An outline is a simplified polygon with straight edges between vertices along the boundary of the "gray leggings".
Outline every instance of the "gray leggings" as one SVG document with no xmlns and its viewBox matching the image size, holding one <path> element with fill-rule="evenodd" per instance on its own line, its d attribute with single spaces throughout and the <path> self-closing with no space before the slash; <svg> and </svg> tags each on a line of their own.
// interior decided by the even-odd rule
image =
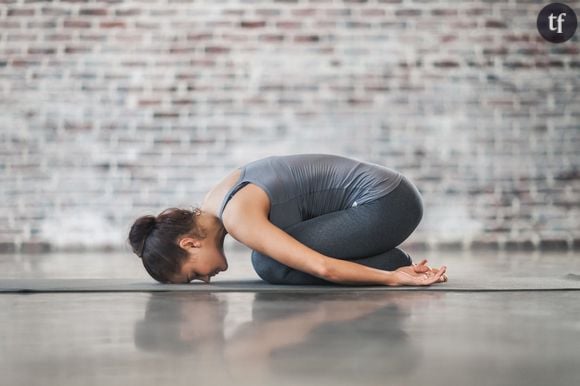
<svg viewBox="0 0 580 386">
<path fill-rule="evenodd" d="M 328 256 L 351 261 L 374 268 L 391 271 L 403 266 L 412 265 L 411 257 L 404 251 L 397 247 L 412 233 L 421 221 L 423 213 L 423 203 L 419 191 L 405 176 L 396 189 L 384 196 L 370 202 L 343 210 L 329 213 L 294 224 L 283 230 L 308 247 Z M 272 284 L 317 285 L 336 284 L 286 266 L 271 258 L 256 251 L 252 251 L 251 260 L 256 273 L 264 280 Z"/>
</svg>

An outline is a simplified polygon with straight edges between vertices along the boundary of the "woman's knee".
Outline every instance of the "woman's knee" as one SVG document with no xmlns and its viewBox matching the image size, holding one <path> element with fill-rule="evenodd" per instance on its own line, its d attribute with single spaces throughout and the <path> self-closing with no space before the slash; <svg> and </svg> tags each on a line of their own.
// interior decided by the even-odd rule
<svg viewBox="0 0 580 386">
<path fill-rule="evenodd" d="M 252 264 L 255 271 L 261 279 L 271 284 L 284 284 L 284 270 L 285 266 L 273 259 L 256 251 L 252 251 L 251 258 Z"/>
</svg>

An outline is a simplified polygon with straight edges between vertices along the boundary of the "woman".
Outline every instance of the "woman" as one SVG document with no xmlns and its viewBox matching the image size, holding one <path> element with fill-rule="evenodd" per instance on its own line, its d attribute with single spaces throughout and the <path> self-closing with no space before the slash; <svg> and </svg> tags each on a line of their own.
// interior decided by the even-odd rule
<svg viewBox="0 0 580 386">
<path fill-rule="evenodd" d="M 379 165 L 337 155 L 323 154 L 297 154 L 267 157 L 250 162 L 234 170 L 207 193 L 201 206 L 191 211 L 175 208 L 166 209 L 156 217 L 150 215 L 137 218 L 129 233 L 129 241 L 135 253 L 140 256 L 147 271 L 156 280 L 165 283 L 186 283 L 197 278 L 209 284 L 211 277 L 229 268 L 222 248 L 227 233 L 250 248 L 253 267 L 262 279 L 273 284 L 331 284 L 400 286 L 405 285 L 426 285 L 446 281 L 445 268 L 433 269 L 426 265 L 426 259 L 414 265 L 409 255 L 397 246 L 409 236 L 420 222 L 423 212 L 422 198 L 416 187 L 401 173 Z"/>
</svg>

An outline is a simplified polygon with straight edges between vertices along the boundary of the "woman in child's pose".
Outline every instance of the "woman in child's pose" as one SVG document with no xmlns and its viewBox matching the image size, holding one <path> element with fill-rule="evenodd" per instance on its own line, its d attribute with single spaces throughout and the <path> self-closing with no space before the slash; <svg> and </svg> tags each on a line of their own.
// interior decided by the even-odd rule
<svg viewBox="0 0 580 386">
<path fill-rule="evenodd" d="M 298 154 L 268 157 L 252 161 L 234 170 L 207 193 L 201 206 L 192 210 L 169 208 L 155 217 L 150 215 L 137 218 L 129 233 L 129 240 L 135 253 L 140 256 L 147 271 L 155 279 L 164 283 L 186 283 L 197 278 L 209 284 L 210 278 L 229 267 L 222 247 L 226 233 L 252 249 L 251 259 L 254 269 L 263 280 L 275 284 L 330 284 L 399 286 L 404 285 L 426 285 L 447 281 L 446 267 L 430 268 L 424 260 L 414 265 L 410 256 L 398 246 L 415 230 L 423 215 L 422 197 L 416 187 L 398 171 L 379 165 L 337 155 L 325 154 Z"/>
</svg>

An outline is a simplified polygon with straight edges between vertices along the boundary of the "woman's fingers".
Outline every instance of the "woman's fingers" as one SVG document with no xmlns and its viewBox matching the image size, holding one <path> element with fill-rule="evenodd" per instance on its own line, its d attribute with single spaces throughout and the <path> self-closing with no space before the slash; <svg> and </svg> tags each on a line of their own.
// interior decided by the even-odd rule
<svg viewBox="0 0 580 386">
<path fill-rule="evenodd" d="M 405 272 L 405 270 L 401 268 L 399 272 L 400 272 L 410 279 L 407 282 L 404 278 L 405 284 L 412 285 L 429 285 L 438 282 L 446 282 L 448 279 L 446 273 L 446 266 L 443 266 L 439 269 L 435 268 L 431 268 L 424 264 L 428 261 L 424 259 L 417 265 L 413 264 L 413 268 L 414 274 L 410 272 Z M 408 268 L 407 266 L 402 268 Z"/>
<path fill-rule="evenodd" d="M 440 280 L 444 282 L 447 281 L 447 275 L 444 273 L 447 272 L 447 267 L 445 266 L 443 266 L 435 275 L 436 278 L 437 276 L 437 280 Z"/>
<path fill-rule="evenodd" d="M 444 275 L 446 270 L 446 266 L 444 266 L 435 274 L 434 279 L 435 277 L 435 281 L 439 281 L 443 276 Z"/>
<path fill-rule="evenodd" d="M 414 271 L 418 273 L 421 273 L 429 271 L 430 269 L 431 268 L 426 265 L 427 261 L 427 259 L 423 259 L 419 264 L 415 264 L 414 267 Z"/>
<path fill-rule="evenodd" d="M 429 285 L 439 281 L 443 276 L 446 270 L 446 266 L 443 266 L 436 274 L 430 277 L 429 275 L 425 274 L 425 276 L 421 279 L 421 283 L 419 284 L 425 285 Z"/>
<path fill-rule="evenodd" d="M 427 259 L 423 259 L 418 265 L 415 265 L 415 272 L 417 273 L 427 275 L 423 278 L 428 278 L 432 276 L 437 277 L 437 275 L 440 271 L 440 269 L 434 268 L 432 268 L 427 265 L 426 266 Z M 447 282 L 448 278 L 444 271 L 435 282 Z"/>
</svg>

